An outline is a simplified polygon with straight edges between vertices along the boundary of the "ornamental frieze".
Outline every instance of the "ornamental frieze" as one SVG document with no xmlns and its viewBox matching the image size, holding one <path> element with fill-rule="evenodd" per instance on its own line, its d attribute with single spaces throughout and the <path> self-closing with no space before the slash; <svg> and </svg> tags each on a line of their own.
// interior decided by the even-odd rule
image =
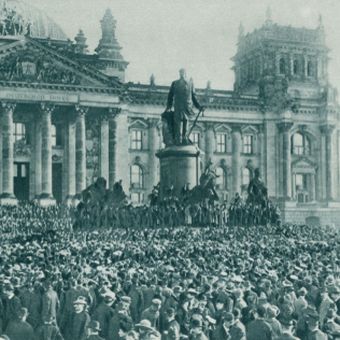
<svg viewBox="0 0 340 340">
<path fill-rule="evenodd" d="M 26 139 L 20 139 L 22 140 L 17 140 L 14 144 L 14 155 L 17 156 L 23 156 L 27 157 L 31 155 L 31 150 L 29 145 L 27 144 Z"/>
<path fill-rule="evenodd" d="M 1 59 L 0 66 L 0 80 L 5 81 L 19 81 L 31 83 L 65 84 L 70 85 L 80 85 L 80 77 L 73 72 L 56 64 L 52 57 L 39 51 L 39 52 L 32 49 L 23 49 L 23 50 L 10 54 Z"/>
</svg>

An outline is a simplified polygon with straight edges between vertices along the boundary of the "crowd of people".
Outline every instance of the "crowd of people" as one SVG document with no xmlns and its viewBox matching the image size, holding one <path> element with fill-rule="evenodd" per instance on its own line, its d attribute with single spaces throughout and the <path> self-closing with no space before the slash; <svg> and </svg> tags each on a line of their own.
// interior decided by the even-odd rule
<svg viewBox="0 0 340 340">
<path fill-rule="evenodd" d="M 340 303 L 339 256 L 339 231 L 331 228 L 293 225 L 231 226 L 198 228 L 168 227 L 153 229 L 142 226 L 138 228 L 104 228 L 89 230 L 72 229 L 73 219 L 71 212 L 60 206 L 47 208 L 25 205 L 16 207 L 0 207 L 1 250 L 0 259 L 0 285 L 1 289 L 0 310 L 0 338 L 8 340 L 100 339 L 109 340 L 210 339 L 214 340 L 235 339 L 263 340 L 270 339 L 339 339 L 340 329 L 338 310 Z"/>
</svg>

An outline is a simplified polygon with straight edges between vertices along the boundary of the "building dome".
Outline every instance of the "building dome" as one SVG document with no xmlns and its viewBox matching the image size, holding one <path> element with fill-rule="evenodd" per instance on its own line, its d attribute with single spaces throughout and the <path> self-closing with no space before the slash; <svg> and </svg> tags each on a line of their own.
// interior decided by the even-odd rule
<svg viewBox="0 0 340 340">
<path fill-rule="evenodd" d="M 39 9 L 20 0 L 0 0 L 0 36 L 13 35 L 21 35 L 28 34 L 35 38 L 49 38 L 55 40 L 67 40 L 68 38 L 61 28 L 52 19 Z"/>
</svg>

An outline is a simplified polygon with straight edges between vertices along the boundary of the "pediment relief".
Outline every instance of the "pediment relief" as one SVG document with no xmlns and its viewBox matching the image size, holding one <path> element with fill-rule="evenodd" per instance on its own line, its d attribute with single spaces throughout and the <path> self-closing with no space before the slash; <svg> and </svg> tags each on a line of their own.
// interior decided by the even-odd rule
<svg viewBox="0 0 340 340">
<path fill-rule="evenodd" d="M 44 46 L 40 46 L 36 42 L 30 41 L 21 41 L 20 43 L 10 44 L 7 46 L 1 46 L 0 63 L 0 81 L 17 82 L 44 84 L 71 85 L 86 86 L 107 87 L 109 84 L 107 79 L 101 76 L 96 76 L 94 70 L 90 70 L 82 65 Z"/>
</svg>

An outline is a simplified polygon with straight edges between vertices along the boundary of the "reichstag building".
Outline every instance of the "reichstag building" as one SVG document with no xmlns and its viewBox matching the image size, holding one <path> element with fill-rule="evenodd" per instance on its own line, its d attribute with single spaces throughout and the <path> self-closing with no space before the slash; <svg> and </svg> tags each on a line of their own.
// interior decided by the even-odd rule
<svg viewBox="0 0 340 340">
<path fill-rule="evenodd" d="M 100 176 L 106 178 L 110 187 L 119 179 L 135 204 L 145 203 L 153 187 L 159 180 L 159 161 L 155 155 L 162 146 L 161 114 L 165 109 L 169 87 L 158 85 L 152 75 L 148 84 L 127 83 L 124 76 L 128 63 L 121 54 L 121 47 L 115 34 L 116 23 L 110 10 L 106 11 L 101 22 L 102 35 L 94 54 L 88 54 L 85 35 L 82 31 L 71 41 L 53 20 L 40 11 L 18 0 L 11 0 L 2 4 L 0 15 L 0 99 L 1 103 L 0 174 L 0 191 L 2 204 L 37 199 L 42 205 L 57 202 L 72 203 L 77 195 Z M 333 223 L 340 220 L 340 130 L 337 92 L 328 82 L 328 53 L 322 19 L 315 29 L 297 28 L 277 25 L 268 16 L 262 26 L 248 34 L 240 26 L 237 52 L 233 59 L 235 78 L 234 89 L 229 91 L 212 89 L 208 82 L 206 88 L 196 89 L 200 103 L 206 107 L 205 113 L 191 134 L 191 139 L 202 151 L 201 170 L 211 159 L 218 175 L 217 189 L 222 199 L 230 201 L 237 192 L 244 195 L 255 168 L 260 168 L 262 178 L 268 187 L 270 197 L 279 203 L 284 221 Z"/>
</svg>

